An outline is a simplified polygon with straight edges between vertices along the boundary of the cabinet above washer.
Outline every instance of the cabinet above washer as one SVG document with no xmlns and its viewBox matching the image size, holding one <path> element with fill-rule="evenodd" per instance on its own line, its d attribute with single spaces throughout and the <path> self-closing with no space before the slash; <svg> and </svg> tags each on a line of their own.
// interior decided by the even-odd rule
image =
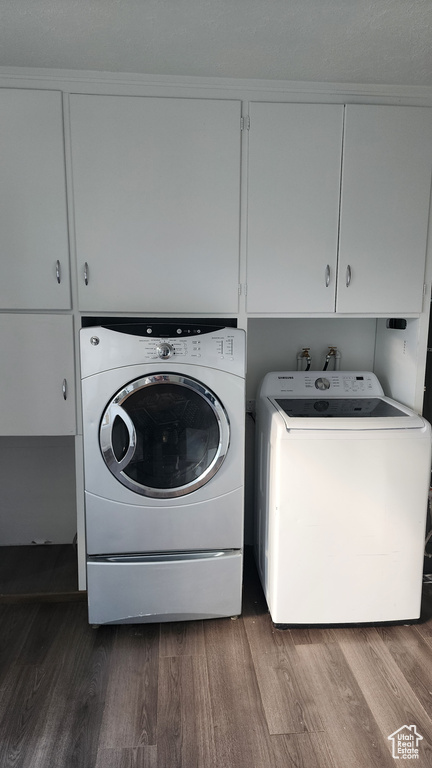
<svg viewBox="0 0 432 768">
<path fill-rule="evenodd" d="M 87 311 L 204 312 L 237 312 L 239 275 L 240 143 L 240 100 L 72 95 L 70 101 L 73 183 L 79 302 L 80 309 Z"/>
<path fill-rule="evenodd" d="M 344 105 L 251 103 L 250 110 L 248 208 L 247 304 L 248 312 L 265 313 L 290 312 L 297 313 L 334 312 L 337 253 L 341 156 Z"/>
<path fill-rule="evenodd" d="M 432 109 L 420 107 L 369 105 L 348 105 L 345 109 L 345 119 L 340 222 L 338 277 L 336 308 L 337 312 L 374 313 L 422 312 L 432 172 Z"/>
<path fill-rule="evenodd" d="M 247 306 L 248 313 L 323 313 L 332 312 L 365 314 L 400 313 L 419 313 L 422 309 L 432 169 L 432 112 L 431 108 L 369 105 L 329 105 L 252 103 L 249 152 Z"/>
</svg>

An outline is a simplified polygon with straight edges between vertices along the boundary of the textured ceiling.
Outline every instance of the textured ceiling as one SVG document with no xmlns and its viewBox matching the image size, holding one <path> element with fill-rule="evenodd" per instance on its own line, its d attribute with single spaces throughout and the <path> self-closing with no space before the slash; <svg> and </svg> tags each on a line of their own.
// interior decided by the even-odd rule
<svg viewBox="0 0 432 768">
<path fill-rule="evenodd" d="M 75 69 L 167 75 L 206 76 L 406 85 L 432 86 L 432 0 L 0 0 L 0 66 Z"/>
</svg>

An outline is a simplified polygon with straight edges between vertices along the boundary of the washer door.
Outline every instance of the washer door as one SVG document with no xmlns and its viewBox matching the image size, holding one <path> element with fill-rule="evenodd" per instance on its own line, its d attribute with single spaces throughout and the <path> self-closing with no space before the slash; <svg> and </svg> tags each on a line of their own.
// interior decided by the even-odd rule
<svg viewBox="0 0 432 768">
<path fill-rule="evenodd" d="M 131 382 L 121 389 L 108 404 L 103 414 L 100 429 L 100 445 L 103 457 L 110 471 L 123 485 L 141 495 L 156 498 L 173 498 L 191 493 L 205 484 L 213 477 L 223 463 L 229 446 L 230 434 L 228 417 L 223 406 L 212 391 L 196 380 L 179 374 L 155 373 Z"/>
</svg>

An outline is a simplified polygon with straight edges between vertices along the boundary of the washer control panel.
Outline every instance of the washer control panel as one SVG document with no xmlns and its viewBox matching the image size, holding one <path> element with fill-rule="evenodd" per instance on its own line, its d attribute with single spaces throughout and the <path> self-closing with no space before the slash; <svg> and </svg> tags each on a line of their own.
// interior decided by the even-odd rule
<svg viewBox="0 0 432 768">
<path fill-rule="evenodd" d="M 131 365 L 152 365 L 152 372 L 155 366 L 173 365 L 193 365 L 212 368 L 231 372 L 242 377 L 245 375 L 245 330 L 234 328 L 222 328 L 200 333 L 197 329 L 192 335 L 158 336 L 147 332 L 145 326 L 143 334 L 132 334 L 99 326 L 80 329 L 81 368 L 82 378 L 104 370 Z"/>
<path fill-rule="evenodd" d="M 325 397 L 379 397 L 385 395 L 375 374 L 370 372 L 333 371 L 329 372 L 309 371 L 286 372 L 274 372 L 267 374 L 264 378 L 261 391 L 264 396 L 290 395 L 292 397 L 306 397 L 315 398 L 321 393 L 325 393 Z"/>
<path fill-rule="evenodd" d="M 156 360 L 183 359 L 192 358 L 198 360 L 209 355 L 220 360 L 234 360 L 237 355 L 241 353 L 241 345 L 237 345 L 233 334 L 224 335 L 216 333 L 206 335 L 202 337 L 182 338 L 143 338 L 139 339 L 144 361 Z"/>
</svg>

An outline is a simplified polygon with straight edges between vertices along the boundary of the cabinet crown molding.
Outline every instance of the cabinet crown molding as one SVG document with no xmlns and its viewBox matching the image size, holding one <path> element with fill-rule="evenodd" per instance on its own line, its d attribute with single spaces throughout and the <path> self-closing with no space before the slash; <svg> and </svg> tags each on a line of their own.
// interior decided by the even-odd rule
<svg viewBox="0 0 432 768">
<path fill-rule="evenodd" d="M 336 83 L 238 78 L 205 77 L 174 75 L 150 75 L 138 73 L 105 72 L 85 70 L 53 69 L 18 67 L 0 67 L 0 87 L 56 89 L 68 93 L 86 93 L 144 95 L 174 95 L 187 97 L 236 98 L 244 100 L 295 101 L 331 101 L 339 103 L 387 103 L 426 106 L 432 106 L 432 87 L 424 86 L 347 83 Z"/>
</svg>

